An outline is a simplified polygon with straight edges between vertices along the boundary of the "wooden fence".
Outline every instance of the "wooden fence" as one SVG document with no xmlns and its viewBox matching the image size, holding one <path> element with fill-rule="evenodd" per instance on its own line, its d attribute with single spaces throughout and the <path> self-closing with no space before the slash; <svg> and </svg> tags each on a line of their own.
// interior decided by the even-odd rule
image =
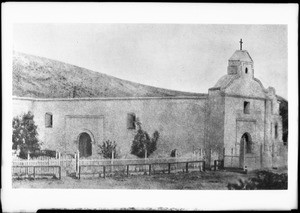
<svg viewBox="0 0 300 213">
<path fill-rule="evenodd" d="M 78 175 L 79 180 L 82 176 L 93 176 L 101 177 L 105 178 L 107 176 L 118 175 L 116 174 L 123 175 L 136 175 L 140 174 L 147 175 L 163 173 L 169 173 L 184 172 L 188 173 L 190 171 L 205 171 L 205 161 L 182 161 L 180 162 L 157 163 L 137 164 L 121 164 L 99 165 L 80 165 Z"/>
<path fill-rule="evenodd" d="M 21 178 L 25 177 L 30 178 L 35 178 L 33 179 L 40 177 L 49 177 L 49 176 L 53 178 L 54 177 L 60 179 L 61 179 L 61 167 L 59 166 L 51 166 L 47 165 L 49 166 L 13 166 L 12 169 L 12 177 L 15 178 Z"/>
</svg>

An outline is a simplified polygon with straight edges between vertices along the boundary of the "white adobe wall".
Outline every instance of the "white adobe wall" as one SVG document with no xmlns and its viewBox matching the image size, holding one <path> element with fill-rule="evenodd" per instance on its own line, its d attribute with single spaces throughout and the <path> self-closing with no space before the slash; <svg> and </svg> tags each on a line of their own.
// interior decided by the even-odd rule
<svg viewBox="0 0 300 213">
<path fill-rule="evenodd" d="M 127 129 L 127 113 L 135 113 L 142 123 L 142 126 L 151 136 L 156 129 L 160 134 L 156 155 L 165 153 L 169 155 L 172 149 L 176 149 L 182 154 L 192 153 L 193 151 L 204 147 L 205 104 L 206 100 L 206 96 L 202 97 L 166 98 L 130 98 L 84 99 L 36 100 L 34 106 L 35 121 L 38 126 L 38 131 L 40 135 L 40 139 L 44 142 L 45 147 L 52 149 L 58 149 L 62 151 L 72 152 L 76 151 L 78 145 L 73 140 L 78 136 L 80 129 L 85 130 L 83 126 L 74 131 L 71 139 L 66 134 L 68 126 L 67 116 L 85 116 L 95 121 L 94 117 L 99 119 L 95 123 L 86 121 L 86 129 L 95 134 L 95 141 L 93 153 L 97 152 L 97 143 L 100 144 L 104 140 L 115 140 L 123 156 L 130 153 L 131 144 L 136 131 Z M 44 116 L 47 111 L 53 114 L 53 128 L 45 128 Z M 18 99 L 13 101 L 17 103 Z M 103 125 L 103 131 L 100 130 Z"/>
</svg>

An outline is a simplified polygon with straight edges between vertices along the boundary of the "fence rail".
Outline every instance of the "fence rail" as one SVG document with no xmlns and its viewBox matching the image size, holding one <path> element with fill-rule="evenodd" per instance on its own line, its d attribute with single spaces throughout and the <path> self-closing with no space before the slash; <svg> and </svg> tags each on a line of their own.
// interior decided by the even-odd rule
<svg viewBox="0 0 300 213">
<path fill-rule="evenodd" d="M 107 176 L 111 175 L 120 174 L 129 176 L 130 174 L 134 175 L 135 174 L 148 174 L 148 175 L 161 173 L 165 173 L 178 172 L 180 171 L 188 173 L 190 171 L 205 171 L 205 161 L 187 161 L 185 162 L 178 162 L 158 163 L 136 164 L 121 164 L 99 165 L 80 165 L 78 175 L 79 180 L 83 175 L 89 175 L 101 177 L 105 178 Z"/>
<path fill-rule="evenodd" d="M 59 166 L 13 166 L 12 176 L 15 177 L 31 177 L 35 179 L 37 176 L 43 177 L 47 176 L 58 177 L 58 179 L 61 179 L 61 167 Z"/>
</svg>

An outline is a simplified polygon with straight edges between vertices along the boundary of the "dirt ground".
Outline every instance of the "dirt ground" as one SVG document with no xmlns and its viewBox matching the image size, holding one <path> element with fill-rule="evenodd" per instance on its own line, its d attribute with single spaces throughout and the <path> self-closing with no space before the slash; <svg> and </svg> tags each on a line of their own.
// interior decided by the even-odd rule
<svg viewBox="0 0 300 213">
<path fill-rule="evenodd" d="M 108 177 L 104 178 L 90 177 L 86 177 L 79 180 L 69 177 L 64 177 L 60 180 L 47 179 L 25 180 L 13 180 L 13 188 L 55 188 L 100 189 L 173 189 L 177 190 L 181 189 L 196 190 L 227 190 L 227 186 L 229 182 L 235 182 L 239 179 L 246 179 L 255 176 L 255 171 L 249 172 L 246 174 L 228 171 L 207 171 L 205 172 L 198 172 L 184 173 L 168 174 L 146 175 L 122 176 Z M 273 170 L 273 172 L 281 173 L 287 171 L 283 170 Z"/>
</svg>

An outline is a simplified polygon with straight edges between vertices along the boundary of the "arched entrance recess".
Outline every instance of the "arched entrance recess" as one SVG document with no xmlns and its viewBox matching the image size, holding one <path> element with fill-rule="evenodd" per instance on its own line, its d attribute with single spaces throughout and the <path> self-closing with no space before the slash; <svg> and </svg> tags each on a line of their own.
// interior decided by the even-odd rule
<svg viewBox="0 0 300 213">
<path fill-rule="evenodd" d="M 240 161 L 240 167 L 243 168 L 244 168 L 245 164 L 245 155 L 247 154 L 251 154 L 252 152 L 252 139 L 250 134 L 246 132 L 246 133 L 243 134 L 240 141 L 240 158 L 239 163 Z"/>
<path fill-rule="evenodd" d="M 88 133 L 84 132 L 79 135 L 79 141 L 78 146 L 79 146 L 78 148 L 80 153 L 80 157 L 88 157 L 92 155 L 92 141 L 91 137 Z"/>
</svg>

